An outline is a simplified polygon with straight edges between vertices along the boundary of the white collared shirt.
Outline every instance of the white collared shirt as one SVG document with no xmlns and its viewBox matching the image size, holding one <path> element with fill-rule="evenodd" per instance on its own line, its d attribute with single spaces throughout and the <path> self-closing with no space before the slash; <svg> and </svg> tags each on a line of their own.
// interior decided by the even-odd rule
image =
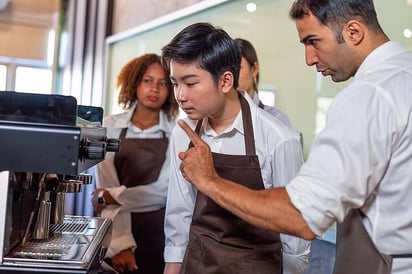
<svg viewBox="0 0 412 274">
<path fill-rule="evenodd" d="M 265 188 L 280 186 L 289 181 L 298 171 L 303 161 L 300 139 L 300 135 L 294 130 L 288 127 L 268 113 L 258 108 L 248 96 L 244 96 L 250 105 L 255 140 L 256 152 L 258 156 Z M 178 153 L 186 150 L 190 141 L 187 136 L 180 127 L 176 126 L 173 130 L 170 143 L 171 155 L 171 167 L 169 191 L 166 210 L 165 231 L 166 238 L 165 257 L 165 262 L 182 262 L 188 240 L 190 226 L 196 198 L 196 191 L 193 186 L 185 181 L 181 174 L 179 167 L 181 162 L 178 157 Z M 245 155 L 245 146 L 242 115 L 240 111 L 233 124 L 220 134 L 216 134 L 205 118 L 204 129 L 200 134 L 202 139 L 209 144 L 213 152 L 224 154 Z M 310 242 L 294 237 L 281 234 L 284 254 L 284 274 L 301 273 L 308 263 L 308 257 Z M 186 118 L 185 120 L 194 128 L 196 123 Z"/>
<path fill-rule="evenodd" d="M 299 173 L 286 188 L 292 202 L 301 213 L 312 231 L 320 236 L 336 221 L 342 221 L 351 208 L 361 208 L 366 217 L 364 223 L 374 243 L 381 252 L 389 255 L 407 253 L 412 254 L 412 209 L 411 205 L 412 187 L 412 54 L 395 42 L 387 42 L 375 50 L 365 59 L 351 83 L 336 96 L 328 111 L 326 125 L 316 138 L 306 162 Z M 412 259 L 394 259 L 393 272 L 398 274 L 411 273 Z"/>
<path fill-rule="evenodd" d="M 104 160 L 97 165 L 96 179 L 97 187 L 106 189 L 121 206 L 108 206 L 102 212 L 102 216 L 113 219 L 112 238 L 106 257 L 110 257 L 127 248 L 136 246 L 131 230 L 130 212 L 144 212 L 157 210 L 165 207 L 167 194 L 170 159 L 169 150 L 167 150 L 166 157 L 157 180 L 150 184 L 127 188 L 120 184 L 114 163 L 115 152 L 107 152 Z M 159 124 L 147 129 L 142 130 L 132 124 L 131 119 L 136 106 L 133 106 L 129 111 L 119 114 L 106 117 L 103 122 L 103 126 L 107 128 L 107 138 L 119 138 L 122 129 L 127 127 L 126 138 L 162 138 L 164 133 L 169 138 L 175 122 L 168 119 L 163 110 L 159 115 Z"/>
</svg>

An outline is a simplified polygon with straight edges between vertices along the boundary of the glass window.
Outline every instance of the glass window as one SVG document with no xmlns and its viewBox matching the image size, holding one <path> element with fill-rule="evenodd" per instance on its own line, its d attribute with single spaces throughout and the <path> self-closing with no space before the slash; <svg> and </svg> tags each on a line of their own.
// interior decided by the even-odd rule
<svg viewBox="0 0 412 274">
<path fill-rule="evenodd" d="M 0 90 L 6 90 L 7 73 L 7 67 L 4 65 L 0 65 Z"/>
<path fill-rule="evenodd" d="M 15 90 L 19 92 L 26 92 L 46 94 L 51 94 L 52 76 L 52 71 L 49 69 L 36 68 L 28 67 L 17 67 L 16 71 Z"/>
</svg>

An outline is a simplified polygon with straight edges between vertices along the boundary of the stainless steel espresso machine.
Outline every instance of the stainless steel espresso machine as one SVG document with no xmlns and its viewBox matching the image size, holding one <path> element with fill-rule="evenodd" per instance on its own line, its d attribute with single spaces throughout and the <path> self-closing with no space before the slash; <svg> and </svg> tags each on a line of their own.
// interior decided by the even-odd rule
<svg viewBox="0 0 412 274">
<path fill-rule="evenodd" d="M 91 116 L 93 112 L 93 106 L 89 110 L 77 105 L 75 97 L 58 95 L 46 95 L 0 91 L 0 273 L 113 273 L 103 260 L 111 238 L 111 221 L 107 218 L 65 215 L 64 210 L 65 193 L 82 192 L 83 185 L 91 183 L 91 175 L 82 173 L 104 159 L 106 151 L 119 151 L 119 140 L 106 138 L 106 129 L 94 122 L 90 122 L 79 116 L 80 108 L 83 114 Z"/>
</svg>

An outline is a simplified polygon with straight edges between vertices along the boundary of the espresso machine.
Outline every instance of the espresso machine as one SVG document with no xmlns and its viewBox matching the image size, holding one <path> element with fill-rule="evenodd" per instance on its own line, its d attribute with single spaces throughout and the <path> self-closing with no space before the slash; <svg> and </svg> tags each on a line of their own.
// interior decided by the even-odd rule
<svg viewBox="0 0 412 274">
<path fill-rule="evenodd" d="M 65 194 L 83 191 L 83 185 L 92 183 L 92 176 L 84 172 L 104 159 L 106 152 L 119 150 L 119 140 L 106 138 L 106 129 L 97 121 L 89 121 L 97 110 L 101 110 L 97 120 L 102 119 L 102 108 L 78 106 L 75 97 L 59 95 L 46 95 L 4 91 L 0 91 L 0 273 L 116 273 L 103 260 L 110 242 L 112 222 L 108 218 L 66 215 L 64 211 Z"/>
</svg>

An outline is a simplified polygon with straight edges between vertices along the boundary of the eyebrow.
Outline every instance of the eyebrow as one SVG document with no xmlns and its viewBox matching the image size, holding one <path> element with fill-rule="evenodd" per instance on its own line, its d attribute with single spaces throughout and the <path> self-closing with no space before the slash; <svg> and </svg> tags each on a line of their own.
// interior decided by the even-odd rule
<svg viewBox="0 0 412 274">
<path fill-rule="evenodd" d="M 187 78 L 199 77 L 198 75 L 194 74 L 190 74 L 186 75 L 182 77 L 181 78 L 182 81 L 189 79 Z M 176 79 L 172 76 L 170 76 L 170 79 L 174 81 L 176 81 Z"/>
</svg>

